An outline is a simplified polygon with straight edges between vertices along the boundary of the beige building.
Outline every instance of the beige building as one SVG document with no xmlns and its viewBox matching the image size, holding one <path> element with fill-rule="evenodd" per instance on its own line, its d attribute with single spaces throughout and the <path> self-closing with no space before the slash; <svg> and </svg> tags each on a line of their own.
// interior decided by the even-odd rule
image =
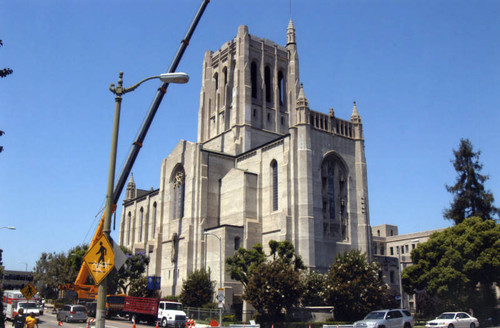
<svg viewBox="0 0 500 328">
<path fill-rule="evenodd" d="M 413 312 L 415 311 L 415 295 L 408 295 L 402 291 L 401 286 L 400 274 L 404 268 L 413 264 L 410 254 L 412 250 L 416 248 L 419 243 L 428 241 L 429 237 L 435 232 L 443 231 L 444 229 L 431 230 L 407 234 L 399 235 L 397 226 L 385 224 L 372 227 L 372 247 L 374 260 L 380 263 L 384 282 L 388 284 L 390 288 L 398 292 L 402 297 L 402 306 Z"/>
<path fill-rule="evenodd" d="M 240 26 L 236 36 L 215 52 L 205 52 L 199 112 L 197 142 L 181 141 L 162 162 L 158 189 L 147 191 L 137 189 L 132 176 L 129 182 L 120 225 L 119 243 L 137 252 L 144 252 L 151 257 L 147 275 L 161 276 L 161 295 L 179 295 L 184 279 L 197 268 L 210 267 L 213 279 L 218 282 L 220 272 L 226 296 L 226 306 L 240 307 L 242 285 L 230 279 L 225 266 L 225 258 L 232 256 L 239 247 L 249 248 L 258 242 L 267 247 L 270 240 L 291 240 L 307 267 L 326 272 L 338 253 L 355 248 L 371 255 L 371 234 L 368 204 L 367 175 L 362 122 L 355 103 L 349 120 L 337 118 L 332 108 L 327 114 L 310 109 L 299 75 L 299 61 L 295 30 L 291 19 L 286 32 L 286 46 L 249 34 L 247 26 Z"/>
</svg>

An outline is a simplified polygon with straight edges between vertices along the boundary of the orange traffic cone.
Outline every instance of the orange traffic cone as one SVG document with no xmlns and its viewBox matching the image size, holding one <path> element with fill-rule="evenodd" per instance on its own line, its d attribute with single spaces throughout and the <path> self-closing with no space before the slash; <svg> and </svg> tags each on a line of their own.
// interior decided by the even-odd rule
<svg viewBox="0 0 500 328">
<path fill-rule="evenodd" d="M 159 323 L 160 322 L 156 321 L 156 325 L 155 328 L 159 328 Z"/>
<path fill-rule="evenodd" d="M 136 325 L 135 320 L 132 320 L 132 324 L 133 322 L 132 328 L 136 328 Z"/>
<path fill-rule="evenodd" d="M 58 326 L 63 326 L 63 322 L 61 321 L 59 321 L 58 324 Z"/>
</svg>

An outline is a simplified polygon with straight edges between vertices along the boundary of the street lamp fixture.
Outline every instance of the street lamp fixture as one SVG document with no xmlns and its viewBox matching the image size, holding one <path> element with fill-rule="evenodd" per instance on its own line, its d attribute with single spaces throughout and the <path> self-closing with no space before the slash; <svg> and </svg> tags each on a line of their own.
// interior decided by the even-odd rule
<svg viewBox="0 0 500 328">
<path fill-rule="evenodd" d="M 109 86 L 109 90 L 116 95 L 115 100 L 115 108 L 113 124 L 109 169 L 106 197 L 106 201 L 105 214 L 103 226 L 103 234 L 109 241 L 111 228 L 111 217 L 113 210 L 113 192 L 116 162 L 117 147 L 119 124 L 122 96 L 123 95 L 134 90 L 146 81 L 154 79 L 159 79 L 164 83 L 188 83 L 189 77 L 186 73 L 176 72 L 163 74 L 146 78 L 128 88 L 123 88 L 123 72 L 120 72 L 118 81 L 116 87 L 113 83 Z M 105 328 L 105 306 L 107 290 L 107 278 L 104 278 L 98 287 L 98 292 L 96 316 L 96 328 Z"/>
<path fill-rule="evenodd" d="M 219 283 L 220 289 L 224 288 L 222 286 L 222 239 L 218 236 L 210 232 L 206 231 L 204 231 L 204 235 L 210 235 L 216 237 L 219 241 L 220 251 L 219 249 L 220 267 L 220 278 Z M 223 308 L 219 307 L 219 327 L 222 327 L 222 309 Z M 221 300 L 218 301 L 221 302 Z"/>
<path fill-rule="evenodd" d="M 3 226 L 5 227 L 0 227 L 0 229 L 3 229 L 16 230 L 16 227 L 12 226 Z"/>
<path fill-rule="evenodd" d="M 133 91 L 143 83 L 150 80 L 155 79 L 160 79 L 162 82 L 167 83 L 183 84 L 189 82 L 189 75 L 183 72 L 165 73 L 159 75 L 153 76 L 146 78 L 131 86 L 127 88 L 123 88 L 123 72 L 120 72 L 119 76 L 118 85 L 116 88 L 114 84 L 111 84 L 109 88 L 111 92 L 112 92 L 118 96 L 120 96 L 129 92 Z"/>
</svg>

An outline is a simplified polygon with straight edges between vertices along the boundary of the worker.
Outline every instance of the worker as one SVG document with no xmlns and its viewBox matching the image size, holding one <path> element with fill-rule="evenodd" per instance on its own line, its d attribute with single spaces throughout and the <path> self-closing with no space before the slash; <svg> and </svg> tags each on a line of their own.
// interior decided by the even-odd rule
<svg viewBox="0 0 500 328">
<path fill-rule="evenodd" d="M 38 324 L 37 319 L 34 314 L 35 313 L 30 313 L 30 314 L 26 319 L 26 328 L 35 328 L 36 325 L 36 328 L 39 328 Z"/>
<path fill-rule="evenodd" d="M 15 328 L 24 328 L 24 327 L 26 323 L 26 319 L 24 315 L 24 309 L 22 308 L 20 308 L 18 312 L 14 318 L 12 324 Z"/>
</svg>

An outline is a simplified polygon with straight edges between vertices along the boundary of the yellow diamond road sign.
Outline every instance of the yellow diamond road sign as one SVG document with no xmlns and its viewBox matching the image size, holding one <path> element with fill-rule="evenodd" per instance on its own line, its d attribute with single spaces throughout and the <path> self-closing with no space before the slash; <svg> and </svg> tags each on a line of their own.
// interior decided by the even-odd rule
<svg viewBox="0 0 500 328">
<path fill-rule="evenodd" d="M 31 283 L 27 283 L 21 290 L 21 292 L 27 300 L 29 300 L 34 296 L 36 295 L 37 291 L 37 290 Z"/>
<path fill-rule="evenodd" d="M 114 255 L 113 248 L 108 240 L 104 235 L 92 247 L 85 256 L 84 260 L 88 267 L 90 272 L 92 275 L 96 284 L 100 284 L 101 281 L 110 273 L 114 266 Z"/>
</svg>

